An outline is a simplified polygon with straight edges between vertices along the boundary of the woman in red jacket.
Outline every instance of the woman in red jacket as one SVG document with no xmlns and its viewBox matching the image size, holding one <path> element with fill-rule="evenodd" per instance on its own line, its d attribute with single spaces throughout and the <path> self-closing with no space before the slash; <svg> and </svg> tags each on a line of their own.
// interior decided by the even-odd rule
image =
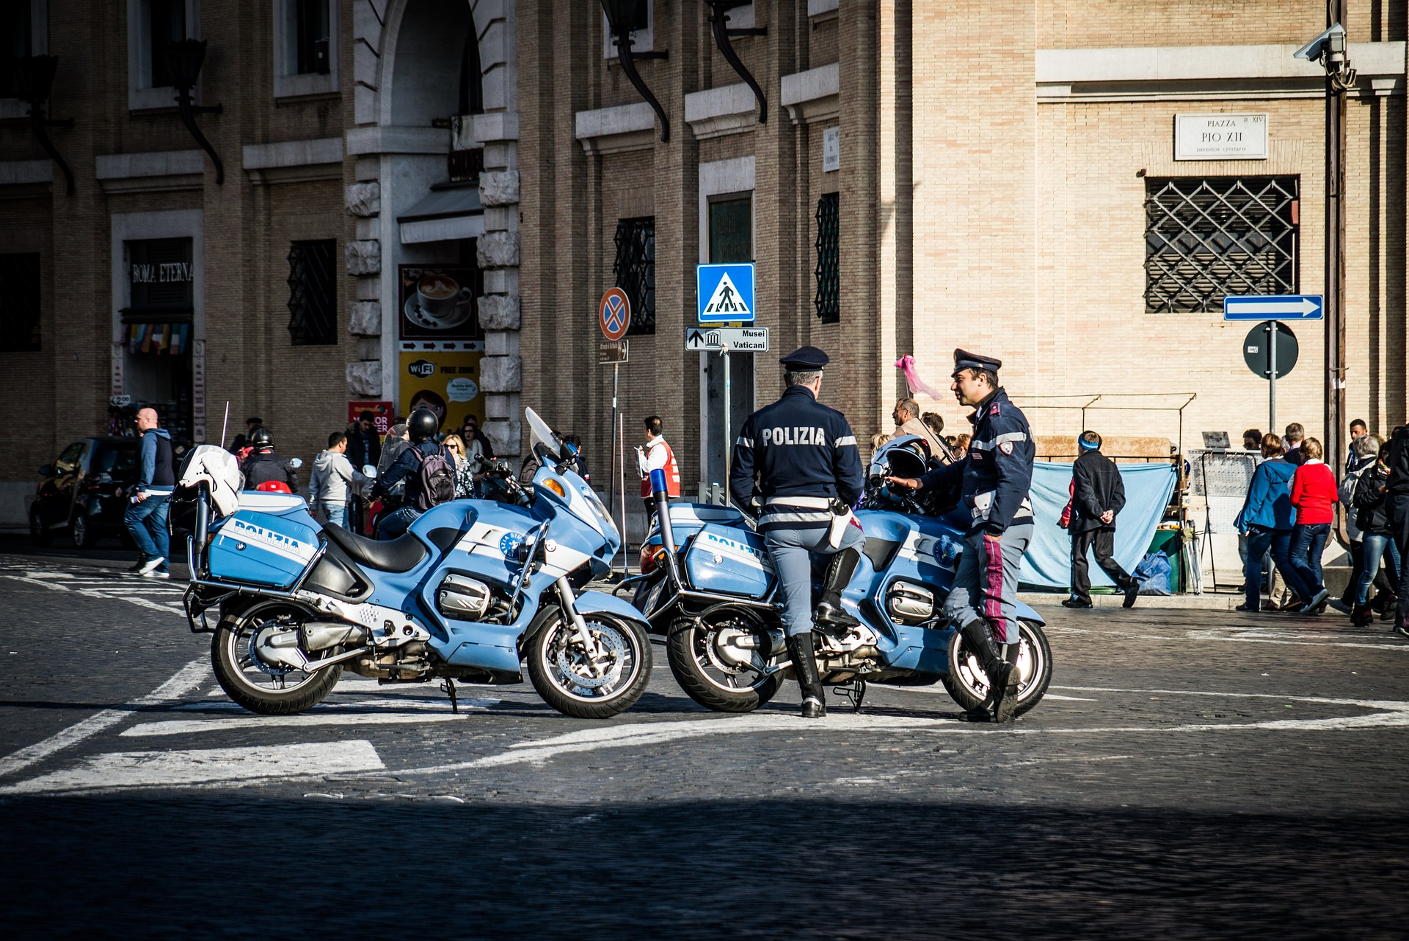
<svg viewBox="0 0 1409 941">
<path fill-rule="evenodd" d="M 1290 563 L 1312 594 L 1297 613 L 1320 614 L 1326 606 L 1329 595 L 1322 581 L 1321 557 L 1334 519 L 1334 506 L 1339 498 L 1334 474 L 1323 460 L 1323 447 L 1317 439 L 1307 437 L 1300 447 L 1305 461 L 1297 468 L 1292 481 L 1291 501 L 1297 512 L 1290 555 Z"/>
</svg>

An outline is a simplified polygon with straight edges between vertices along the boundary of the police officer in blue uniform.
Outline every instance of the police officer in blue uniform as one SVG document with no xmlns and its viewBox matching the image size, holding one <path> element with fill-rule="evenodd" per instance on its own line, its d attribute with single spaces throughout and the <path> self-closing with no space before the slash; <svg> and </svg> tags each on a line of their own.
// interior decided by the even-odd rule
<svg viewBox="0 0 1409 941">
<path fill-rule="evenodd" d="M 947 620 L 959 629 L 982 663 L 990 685 L 987 702 L 964 716 L 971 721 L 1010 721 L 1017 705 L 1019 632 L 1015 609 L 1020 563 L 1033 534 L 1033 514 L 1029 494 L 1036 447 L 1026 417 L 1012 404 L 996 379 L 1002 361 L 956 349 L 951 388 L 961 404 L 975 408 L 969 419 L 974 427 L 968 453 L 960 462 L 934 470 L 919 478 L 886 478 L 893 485 L 919 490 L 961 484 L 962 499 L 972 518 L 953 588 L 943 607 Z"/>
<path fill-rule="evenodd" d="M 761 506 L 759 524 L 785 596 L 783 619 L 790 654 L 803 696 L 801 715 L 809 719 L 825 716 L 824 692 L 817 667 L 813 638 L 814 614 L 811 603 L 811 552 L 833 556 L 815 615 L 817 627 L 839 629 L 860 623 L 842 609 L 841 596 L 860 560 L 863 533 L 849 511 L 863 491 L 864 478 L 856 439 L 843 413 L 817 402 L 827 353 L 807 345 L 780 359 L 785 369 L 786 390 L 782 398 L 747 417 L 734 447 L 729 489 L 740 507 Z"/>
</svg>

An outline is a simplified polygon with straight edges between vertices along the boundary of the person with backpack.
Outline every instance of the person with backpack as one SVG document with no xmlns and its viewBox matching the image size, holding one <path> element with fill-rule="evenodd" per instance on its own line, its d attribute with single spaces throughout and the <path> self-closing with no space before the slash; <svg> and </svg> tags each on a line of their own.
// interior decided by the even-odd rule
<svg viewBox="0 0 1409 941">
<path fill-rule="evenodd" d="M 455 459 L 452 453 L 434 439 L 440 425 L 439 418 L 429 409 L 419 408 L 406 420 L 410 443 L 378 479 L 373 489 L 373 496 L 385 496 L 404 483 L 405 505 L 383 517 L 377 528 L 377 538 L 385 540 L 401 536 L 417 518 L 430 508 L 455 499 Z"/>
<path fill-rule="evenodd" d="M 1389 562 L 1396 578 L 1403 561 L 1393 538 L 1393 530 L 1386 497 L 1389 474 L 1390 447 L 1376 436 L 1366 434 L 1355 440 L 1357 457 L 1363 452 L 1362 441 L 1378 445 L 1375 462 L 1358 474 L 1353 503 L 1357 510 L 1356 524 L 1362 535 L 1362 568 L 1357 581 L 1355 599 L 1350 622 L 1357 627 L 1370 626 L 1374 613 L 1371 603 L 1370 591 L 1381 571 L 1382 562 Z"/>
</svg>

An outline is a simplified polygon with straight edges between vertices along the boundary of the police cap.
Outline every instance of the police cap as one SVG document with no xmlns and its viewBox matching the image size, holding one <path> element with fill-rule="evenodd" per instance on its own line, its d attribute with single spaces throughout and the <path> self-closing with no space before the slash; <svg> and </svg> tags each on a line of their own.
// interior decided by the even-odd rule
<svg viewBox="0 0 1409 941">
<path fill-rule="evenodd" d="M 804 346 L 782 358 L 778 361 L 791 372 L 803 372 L 823 369 L 829 362 L 829 357 L 824 351 L 812 346 Z"/>
<path fill-rule="evenodd" d="M 982 369 L 991 371 L 996 373 L 1002 366 L 1001 360 L 969 352 L 962 349 L 955 349 L 954 354 L 955 367 L 951 377 L 956 376 L 961 371 L 967 369 Z"/>
</svg>

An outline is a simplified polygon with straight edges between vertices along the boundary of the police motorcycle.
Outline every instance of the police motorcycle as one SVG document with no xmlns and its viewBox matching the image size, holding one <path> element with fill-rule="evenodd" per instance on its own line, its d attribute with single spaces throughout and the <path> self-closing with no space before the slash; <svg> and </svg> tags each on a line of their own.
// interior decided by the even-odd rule
<svg viewBox="0 0 1409 941">
<path fill-rule="evenodd" d="M 842 598 L 843 608 L 861 621 L 857 627 L 836 631 L 813 628 L 820 677 L 859 712 L 868 683 L 919 686 L 940 682 L 965 711 L 981 707 L 988 695 L 988 680 L 979 658 L 943 616 L 942 603 L 953 583 L 969 519 L 967 512 L 943 506 L 944 498 L 887 488 L 886 476 L 917 477 L 926 470 L 926 458 L 916 436 L 900 436 L 878 450 L 872 459 L 864 495 L 855 516 L 865 535 L 862 558 Z M 668 663 L 681 688 L 700 705 L 721 712 L 748 712 L 768 702 L 781 687 L 791 668 L 780 617 L 783 600 L 763 539 L 747 516 L 732 506 L 666 502 L 662 472 L 651 474 L 657 509 L 642 557 L 649 571 L 625 583 L 636 589 L 633 602 L 650 622 L 653 633 L 665 635 Z M 1043 698 L 1052 676 L 1052 656 L 1039 613 L 1019 602 L 1020 641 L 1017 716 L 1031 710 Z M 814 604 L 826 571 L 814 568 Z"/>
<path fill-rule="evenodd" d="M 502 492 L 500 500 L 454 500 L 429 509 L 398 539 L 378 542 L 315 521 L 299 496 L 244 491 L 232 457 L 216 447 L 196 448 L 180 477 L 178 497 L 194 503 L 192 532 L 186 543 L 191 580 L 183 599 L 191 630 L 213 633 L 211 659 L 219 683 L 234 702 L 267 716 L 303 712 L 329 695 L 343 669 L 390 684 L 440 680 L 455 707 L 455 680 L 487 685 L 521 683 L 521 661 L 542 700 L 563 714 L 580 718 L 608 718 L 628 709 L 644 693 L 651 671 L 651 649 L 645 619 L 622 599 L 582 588 L 593 578 L 606 574 L 622 538 L 594 491 L 562 463 L 562 441 L 531 409 L 525 410 L 533 445 L 542 465 L 526 489 L 502 461 L 488 472 Z"/>
</svg>

